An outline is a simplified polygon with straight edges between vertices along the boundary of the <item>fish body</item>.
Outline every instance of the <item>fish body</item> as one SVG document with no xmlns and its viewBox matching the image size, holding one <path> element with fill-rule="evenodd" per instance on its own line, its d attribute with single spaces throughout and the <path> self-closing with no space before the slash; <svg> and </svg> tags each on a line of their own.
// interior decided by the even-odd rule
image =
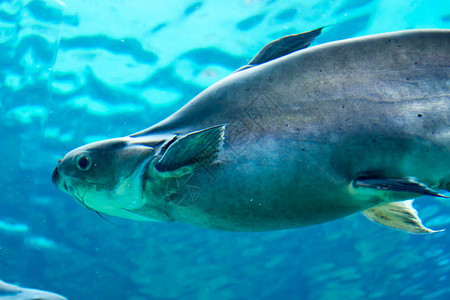
<svg viewBox="0 0 450 300">
<path fill-rule="evenodd" d="M 66 298 L 60 295 L 53 293 L 36 289 L 24 288 L 11 284 L 5 282 L 0 280 L 0 300 L 31 300 L 35 299 L 46 300 L 66 300 Z"/>
<path fill-rule="evenodd" d="M 70 152 L 55 169 L 53 182 L 91 209 L 124 218 L 183 222 L 213 229 L 239 231 L 261 231 L 300 227 L 329 221 L 362 211 L 371 219 L 388 226 L 416 233 L 433 232 L 423 226 L 410 202 L 403 202 L 393 209 L 399 202 L 423 195 L 446 197 L 435 189 L 448 189 L 450 178 L 450 55 L 450 30 L 414 30 L 363 37 L 329 43 L 305 49 L 320 30 L 298 34 L 297 38 L 286 37 L 268 44 L 248 65 L 208 88 L 167 119 L 145 130 L 124 138 L 103 141 L 81 147 Z M 87 171 L 74 168 L 81 153 L 86 155 L 91 165 Z M 396 216 L 387 215 L 396 209 L 403 212 Z M 294 47 L 291 38 L 299 42 Z"/>
</svg>

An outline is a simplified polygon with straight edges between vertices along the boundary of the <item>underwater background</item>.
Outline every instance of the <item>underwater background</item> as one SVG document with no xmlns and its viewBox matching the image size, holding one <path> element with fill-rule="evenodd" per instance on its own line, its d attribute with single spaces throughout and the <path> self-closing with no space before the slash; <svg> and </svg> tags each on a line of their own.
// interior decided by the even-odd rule
<svg viewBox="0 0 450 300">
<path fill-rule="evenodd" d="M 58 190 L 51 182 L 51 173 L 57 162 L 69 150 L 89 142 L 126 135 L 142 130 L 170 115 L 202 90 L 245 64 L 267 43 L 282 36 L 329 25 L 313 44 L 370 34 L 416 28 L 450 28 L 450 2 L 446 0 L 368 0 L 316 1 L 296 0 L 167 0 L 163 1 L 149 0 L 68 0 L 61 2 L 54 0 L 0 0 L 0 279 L 29 287 L 51 290 L 72 299 L 324 299 L 450 299 L 450 231 L 428 235 L 412 235 L 382 227 L 357 214 L 332 222 L 299 229 L 258 233 L 217 232 L 183 224 L 139 222 L 107 217 L 108 222 Z M 426 225 L 434 229 L 450 229 L 450 200 L 424 197 L 414 203 Z"/>
</svg>

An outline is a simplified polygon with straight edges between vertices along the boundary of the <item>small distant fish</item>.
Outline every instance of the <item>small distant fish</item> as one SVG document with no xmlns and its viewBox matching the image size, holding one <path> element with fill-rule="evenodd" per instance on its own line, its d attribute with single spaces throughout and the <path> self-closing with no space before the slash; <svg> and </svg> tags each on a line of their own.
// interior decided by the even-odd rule
<svg viewBox="0 0 450 300">
<path fill-rule="evenodd" d="M 450 190 L 450 29 L 410 30 L 349 39 L 307 48 L 322 28 L 281 38 L 266 45 L 248 64 L 204 91 L 171 116 L 146 130 L 125 137 L 106 140 L 86 145 L 69 152 L 59 163 L 53 172 L 52 181 L 61 189 L 91 210 L 129 219 L 183 222 L 213 229 L 237 231 L 261 231 L 301 227 L 334 220 L 360 211 L 371 220 L 383 225 L 413 233 L 436 233 L 423 225 L 410 200 L 425 195 L 448 198 L 438 190 Z"/>
<path fill-rule="evenodd" d="M 20 287 L 16 285 L 10 284 L 0 280 L 0 300 L 67 300 L 67 298 L 57 294 L 45 291 L 35 289 L 25 288 Z"/>
</svg>

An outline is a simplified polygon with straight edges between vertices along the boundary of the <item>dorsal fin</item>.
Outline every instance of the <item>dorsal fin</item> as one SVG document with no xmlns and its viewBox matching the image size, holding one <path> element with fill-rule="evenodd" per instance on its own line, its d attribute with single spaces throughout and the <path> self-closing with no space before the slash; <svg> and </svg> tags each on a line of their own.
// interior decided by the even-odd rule
<svg viewBox="0 0 450 300">
<path fill-rule="evenodd" d="M 259 65 L 264 63 L 289 54 L 291 53 L 308 47 L 311 43 L 322 31 L 323 27 L 310 31 L 292 35 L 285 36 L 276 40 L 271 42 L 263 47 L 251 61 L 246 65 L 238 69 L 236 72 Z"/>
</svg>

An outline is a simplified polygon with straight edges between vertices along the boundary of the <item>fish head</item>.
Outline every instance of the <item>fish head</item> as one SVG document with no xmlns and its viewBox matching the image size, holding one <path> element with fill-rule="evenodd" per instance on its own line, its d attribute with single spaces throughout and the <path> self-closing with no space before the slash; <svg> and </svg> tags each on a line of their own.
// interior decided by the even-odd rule
<svg viewBox="0 0 450 300">
<path fill-rule="evenodd" d="M 66 154 L 58 163 L 52 175 L 52 181 L 58 188 L 67 193 L 89 209 L 115 216 L 123 217 L 128 211 L 143 205 L 143 177 L 148 166 L 154 157 L 154 148 L 151 142 L 140 139 L 132 139 L 128 137 L 105 140 L 89 144 L 75 149 Z M 132 214 L 126 218 L 143 219 L 139 215 Z"/>
<path fill-rule="evenodd" d="M 143 135 L 137 135 L 100 141 L 77 148 L 66 154 L 53 171 L 52 180 L 57 187 L 72 196 L 80 203 L 89 209 L 119 217 L 137 220 L 161 221 L 170 219 L 167 209 L 170 196 L 181 192 L 168 187 L 174 178 L 190 177 L 197 170 L 217 161 L 220 150 L 223 145 L 225 124 L 212 127 L 183 134 Z"/>
</svg>

